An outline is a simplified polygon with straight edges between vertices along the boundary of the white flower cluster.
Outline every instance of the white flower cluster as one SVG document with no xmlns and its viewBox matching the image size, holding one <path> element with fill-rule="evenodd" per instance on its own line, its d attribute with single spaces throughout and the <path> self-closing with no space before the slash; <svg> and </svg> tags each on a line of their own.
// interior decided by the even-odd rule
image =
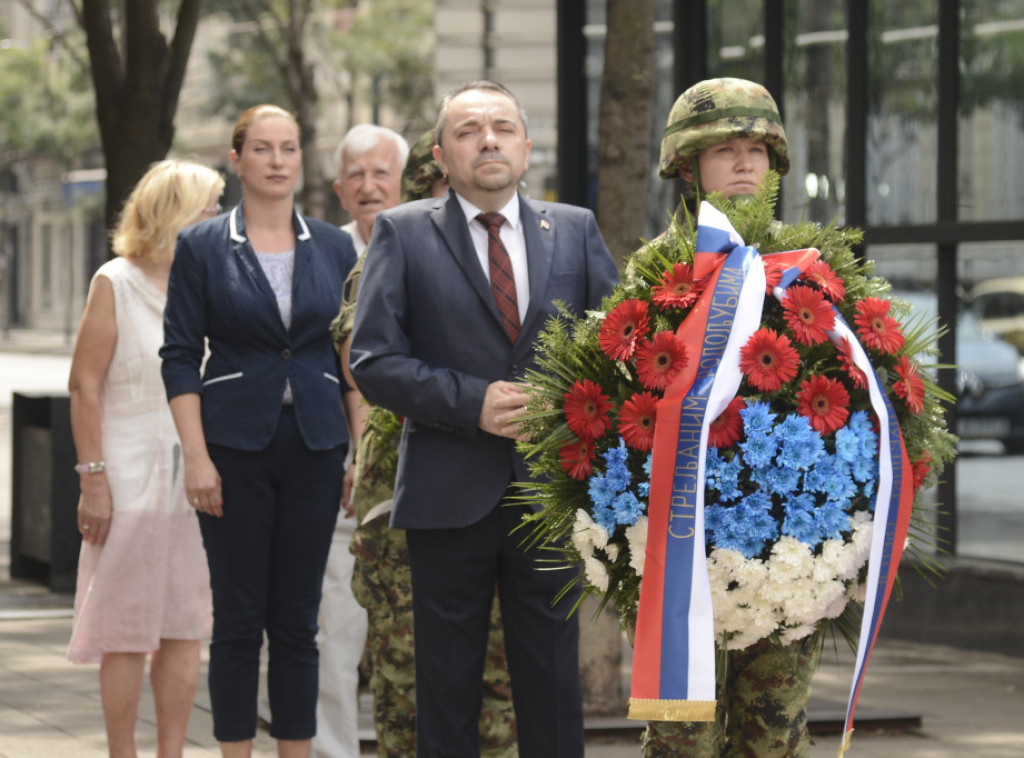
<svg viewBox="0 0 1024 758">
<path fill-rule="evenodd" d="M 838 617 L 851 600 L 862 599 L 864 586 L 857 579 L 869 556 L 873 523 L 870 513 L 857 511 L 852 517 L 852 534 L 848 540 L 835 539 L 824 541 L 820 555 L 815 556 L 807 544 L 786 535 L 779 539 L 767 560 L 744 558 L 737 550 L 713 549 L 707 562 L 714 612 L 716 636 L 721 646 L 738 650 L 776 633 L 783 644 L 789 644 L 813 633 L 819 621 Z M 593 520 L 585 509 L 577 509 L 572 543 L 583 560 L 587 583 L 603 592 L 608 591 L 608 567 L 619 555 L 619 545 L 610 541 L 608 532 Z M 645 515 L 626 530 L 630 566 L 642 577 L 647 536 L 647 519 Z"/>
<path fill-rule="evenodd" d="M 606 529 L 594 521 L 586 509 L 576 509 L 575 526 L 572 537 L 573 544 L 582 559 L 587 582 L 602 592 L 607 592 L 609 579 L 606 566 L 615 562 L 620 554 L 620 545 L 610 541 L 610 537 Z M 629 563 L 639 577 L 643 575 L 647 534 L 648 516 L 640 516 L 636 522 L 625 529 L 625 533 L 629 552 Z M 598 551 L 602 552 L 607 560 L 603 559 Z"/>
<path fill-rule="evenodd" d="M 858 597 L 862 585 L 856 580 L 869 555 L 873 522 L 869 513 L 859 512 L 853 516 L 853 531 L 850 540 L 826 540 L 821 555 L 815 556 L 807 545 L 792 537 L 784 536 L 775 544 L 768 560 L 746 559 L 734 550 L 714 549 L 708 557 L 708 564 L 717 639 L 722 646 L 731 649 L 743 649 L 768 636 L 778 633 L 782 644 L 788 644 L 812 634 L 820 620 L 838 617 L 850 601 Z"/>
<path fill-rule="evenodd" d="M 605 528 L 595 522 L 586 510 L 577 508 L 574 528 L 572 538 L 573 544 L 582 559 L 587 582 L 602 592 L 606 592 L 608 588 L 609 576 L 604 561 L 597 556 L 596 551 L 600 550 L 604 552 L 609 563 L 614 561 L 614 557 L 608 551 L 609 546 L 615 548 L 613 552 L 616 558 L 618 553 L 618 545 L 609 545 L 609 535 Z"/>
</svg>

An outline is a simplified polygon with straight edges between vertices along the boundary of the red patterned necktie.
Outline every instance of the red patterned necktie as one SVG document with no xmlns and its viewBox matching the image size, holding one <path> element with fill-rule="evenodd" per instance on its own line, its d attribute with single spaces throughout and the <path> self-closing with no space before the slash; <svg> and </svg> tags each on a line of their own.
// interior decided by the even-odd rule
<svg viewBox="0 0 1024 758">
<path fill-rule="evenodd" d="M 487 227 L 489 271 L 492 294 L 501 316 L 504 328 L 510 340 L 514 344 L 517 338 L 520 326 L 518 303 L 514 277 L 508 253 L 500 238 L 500 227 L 506 220 L 499 212 L 480 213 L 476 218 Z"/>
</svg>

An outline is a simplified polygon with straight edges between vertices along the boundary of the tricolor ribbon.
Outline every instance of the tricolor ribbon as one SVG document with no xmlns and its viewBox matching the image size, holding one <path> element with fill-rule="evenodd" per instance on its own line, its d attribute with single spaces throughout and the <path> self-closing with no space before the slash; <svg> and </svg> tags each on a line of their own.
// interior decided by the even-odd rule
<svg viewBox="0 0 1024 758">
<path fill-rule="evenodd" d="M 874 511 L 872 542 L 869 556 L 866 592 L 855 666 L 844 724 L 843 739 L 838 751 L 840 758 L 849 747 L 853 728 L 854 711 L 869 661 L 895 581 L 907 536 L 914 500 L 913 473 L 896 413 L 864 350 L 849 327 L 836 310 L 836 326 L 830 337 L 837 343 L 844 338 L 849 340 L 854 363 L 867 376 L 872 406 L 879 420 L 879 485 Z"/>
<path fill-rule="evenodd" d="M 764 264 L 757 250 L 744 244 L 723 213 L 703 202 L 698 217 L 694 277 L 707 282 L 703 293 L 675 334 L 687 349 L 688 362 L 658 403 L 648 511 L 648 535 L 636 630 L 629 718 L 648 720 L 712 721 L 715 709 L 715 649 L 710 587 L 707 573 L 704 528 L 705 455 L 709 426 L 734 397 L 743 379 L 739 367 L 739 350 L 760 326 L 765 288 Z M 854 362 L 870 380 L 869 394 L 880 423 L 879 482 L 864 620 L 847 720 L 849 726 L 863 674 L 891 589 L 906 533 L 912 501 L 911 473 L 894 410 L 856 337 L 836 311 L 836 329 L 829 335 L 835 343 L 848 338 Z M 774 294 L 781 301 L 787 288 L 820 254 L 814 249 L 771 254 L 783 273 Z"/>
</svg>

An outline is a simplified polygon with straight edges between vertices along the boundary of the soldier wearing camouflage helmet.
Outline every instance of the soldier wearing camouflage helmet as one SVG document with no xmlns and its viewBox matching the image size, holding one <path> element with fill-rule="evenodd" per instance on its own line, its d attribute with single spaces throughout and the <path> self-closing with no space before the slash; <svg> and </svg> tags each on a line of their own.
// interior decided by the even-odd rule
<svg viewBox="0 0 1024 758">
<path fill-rule="evenodd" d="M 697 195 L 718 191 L 729 197 L 753 192 L 739 192 L 725 186 L 710 186 L 700 164 L 708 160 L 710 150 L 732 142 L 744 142 L 746 147 L 753 143 L 768 161 L 762 169 L 759 164 L 748 171 L 759 180 L 769 168 L 784 176 L 789 170 L 788 144 L 775 101 L 767 89 L 757 83 L 735 78 L 720 78 L 701 81 L 681 94 L 670 111 L 661 146 L 659 173 L 664 180 L 682 177 L 684 181 L 684 196 L 694 199 Z"/>
<path fill-rule="evenodd" d="M 356 560 L 352 576 L 352 590 L 357 602 L 367 610 L 369 625 L 367 641 L 372 669 L 370 684 L 374 699 L 374 720 L 379 755 L 383 758 L 403 758 L 416 754 L 415 726 L 416 722 L 411 573 L 405 531 L 389 527 L 387 515 L 393 492 L 397 452 L 393 447 L 402 422 L 390 411 L 377 407 L 370 411 L 369 421 L 358 445 L 352 501 L 357 525 L 349 547 Z M 485 665 L 479 729 L 481 758 L 514 758 L 516 754 L 516 727 L 498 602 L 493 603 L 490 635 Z M 424 132 L 410 150 L 401 178 L 402 202 L 440 197 L 447 192 L 448 184 L 433 155 L 434 129 Z M 366 257 L 365 252 L 349 275 L 344 287 L 342 311 L 331 327 L 335 343 L 343 353 L 353 325 L 360 276 Z"/>
<path fill-rule="evenodd" d="M 649 722 L 642 740 L 645 757 L 675 756 L 695 758 L 748 755 L 806 758 L 810 750 L 806 711 L 811 679 L 820 659 L 820 639 L 814 635 L 786 646 L 765 640 L 743 650 L 726 652 L 719 672 L 715 722 Z M 665 179 L 684 179 L 684 205 L 694 215 L 701 197 L 715 192 L 732 199 L 754 194 L 769 169 L 785 175 L 790 167 L 788 145 L 775 101 L 762 85 L 742 79 L 722 78 L 699 82 L 680 95 L 670 112 L 661 147 L 660 176 Z M 668 233 L 650 243 L 670 247 L 675 244 Z M 682 234 L 688 229 L 681 206 L 676 217 Z"/>
</svg>

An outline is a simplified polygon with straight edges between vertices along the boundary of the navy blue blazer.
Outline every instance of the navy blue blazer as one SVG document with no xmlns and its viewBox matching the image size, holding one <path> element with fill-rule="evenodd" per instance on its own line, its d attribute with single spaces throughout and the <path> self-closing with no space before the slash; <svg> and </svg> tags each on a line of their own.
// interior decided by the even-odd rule
<svg viewBox="0 0 1024 758">
<path fill-rule="evenodd" d="M 471 239 L 465 216 L 453 191 L 444 199 L 430 199 L 402 205 L 377 215 L 359 290 L 350 354 L 351 370 L 364 397 L 404 416 L 392 524 L 401 528 L 447 528 L 474 524 L 498 504 L 511 481 L 528 481 L 528 470 L 513 441 L 483 432 L 478 425 L 486 387 L 495 380 L 518 381 L 535 365 L 534 343 L 549 317 L 555 314 L 554 300 L 561 301 L 577 314 L 596 307 L 615 286 L 617 271 L 589 209 L 519 198 L 529 269 L 530 301 L 516 344 L 510 344 Z"/>
<path fill-rule="evenodd" d="M 163 377 L 168 399 L 187 393 L 200 393 L 204 433 L 207 442 L 244 450 L 264 450 L 277 430 L 286 380 L 290 382 L 298 427 L 308 448 L 319 451 L 336 447 L 349 439 L 341 396 L 345 388 L 329 331 L 330 322 L 338 314 L 344 281 L 356 258 L 351 238 L 335 226 L 294 214 L 296 242 L 292 297 L 292 321 L 289 331 L 284 327 L 275 296 L 245 234 L 241 204 L 229 212 L 187 228 L 179 236 L 170 275 L 164 321 L 164 343 L 160 351 Z M 210 355 L 200 375 L 204 354 L 204 339 L 208 339 Z"/>
</svg>

